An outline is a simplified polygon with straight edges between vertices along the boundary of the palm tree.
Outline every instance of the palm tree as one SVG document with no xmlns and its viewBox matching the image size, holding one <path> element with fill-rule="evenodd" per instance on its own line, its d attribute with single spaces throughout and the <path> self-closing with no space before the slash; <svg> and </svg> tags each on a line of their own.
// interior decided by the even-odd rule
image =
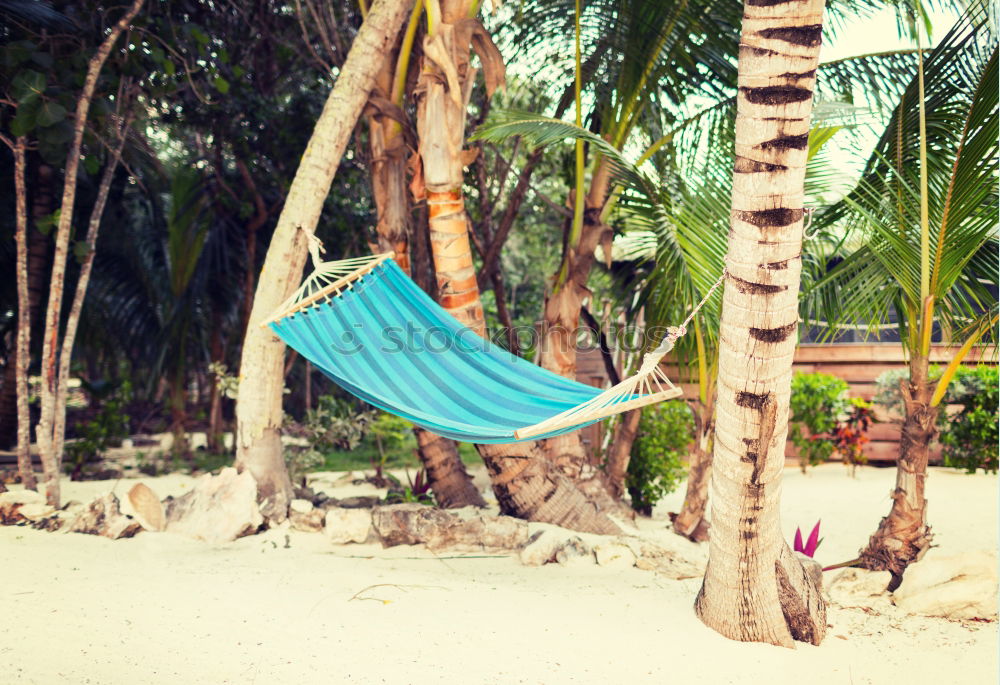
<svg viewBox="0 0 1000 685">
<path fill-rule="evenodd" d="M 855 190 L 829 212 L 826 222 L 845 221 L 861 247 L 820 278 L 810 290 L 809 315 L 826 322 L 832 332 L 844 324 L 861 324 L 876 332 L 878 325 L 899 322 L 900 340 L 909 359 L 909 377 L 901 387 L 905 409 L 893 505 L 856 561 L 861 567 L 891 572 L 890 590 L 898 586 L 908 565 L 922 556 L 931 542 L 924 493 L 929 449 L 948 384 L 973 345 L 992 332 L 997 319 L 997 228 L 998 79 L 996 38 L 985 1 L 973 2 L 935 50 L 916 53 L 917 75 L 907 86 Z M 936 332 L 944 339 L 964 342 L 938 380 L 932 379 L 929 366 L 930 343 Z"/>
<path fill-rule="evenodd" d="M 779 499 L 789 405 L 792 358 L 796 342 L 803 220 L 804 182 L 810 122 L 823 23 L 824 0 L 805 0 L 774 5 L 747 0 L 741 32 L 731 222 L 721 320 L 712 488 L 712 526 L 708 567 L 694 608 L 704 623 L 731 639 L 792 646 L 795 639 L 819 644 L 826 630 L 825 606 L 819 592 L 818 566 L 812 577 L 780 536 Z"/>
</svg>

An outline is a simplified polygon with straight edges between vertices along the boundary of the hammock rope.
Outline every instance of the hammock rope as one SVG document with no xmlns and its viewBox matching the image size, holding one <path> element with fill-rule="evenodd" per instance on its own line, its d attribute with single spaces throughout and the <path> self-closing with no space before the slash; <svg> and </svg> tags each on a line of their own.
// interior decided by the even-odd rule
<svg viewBox="0 0 1000 685">
<path fill-rule="evenodd" d="M 572 431 L 601 419 L 682 395 L 659 365 L 728 274 L 724 272 L 679 326 L 669 327 L 661 343 L 645 354 L 635 374 L 604 391 L 560 376 L 513 355 L 474 334 L 436 304 L 400 270 L 389 253 L 330 262 L 320 262 L 322 244 L 310 234 L 309 249 L 315 270 L 264 324 L 337 383 L 370 404 L 410 420 L 438 434 L 460 440 L 483 443 L 539 439 Z M 385 352 L 386 338 L 397 329 L 415 326 L 440 334 L 447 344 L 437 351 L 411 346 Z M 341 350 L 347 340 L 358 341 L 357 349 Z"/>
</svg>

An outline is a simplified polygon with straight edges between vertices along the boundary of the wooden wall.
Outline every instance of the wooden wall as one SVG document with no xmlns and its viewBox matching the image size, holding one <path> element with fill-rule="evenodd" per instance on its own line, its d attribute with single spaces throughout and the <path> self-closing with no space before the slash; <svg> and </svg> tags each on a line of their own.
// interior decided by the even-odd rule
<svg viewBox="0 0 1000 685">
<path fill-rule="evenodd" d="M 834 345 L 802 344 L 797 348 L 794 360 L 794 370 L 802 372 L 822 372 L 838 376 L 849 383 L 851 395 L 871 401 L 875 393 L 875 380 L 885 371 L 906 368 L 902 347 L 899 343 L 847 343 Z M 871 463 L 894 463 L 897 457 L 900 432 L 898 424 L 876 406 L 876 416 L 881 420 L 872 426 L 868 433 L 869 441 L 863 450 Z M 578 353 L 578 381 L 601 387 L 607 380 L 599 350 L 595 349 L 581 349 Z M 966 363 L 972 366 L 981 362 L 996 365 L 997 358 L 995 348 L 976 348 L 967 356 Z M 582 435 L 586 446 L 600 447 L 605 421 L 583 429 Z M 933 345 L 931 353 L 931 363 L 944 365 L 951 359 L 957 347 L 945 345 Z M 679 382 L 679 386 L 685 391 L 685 397 L 691 398 L 697 395 L 697 383 Z M 680 379 L 676 366 L 666 363 L 666 370 L 675 383 Z M 787 454 L 791 457 L 797 456 L 794 447 L 788 442 Z M 940 453 L 934 452 L 932 459 Z"/>
</svg>

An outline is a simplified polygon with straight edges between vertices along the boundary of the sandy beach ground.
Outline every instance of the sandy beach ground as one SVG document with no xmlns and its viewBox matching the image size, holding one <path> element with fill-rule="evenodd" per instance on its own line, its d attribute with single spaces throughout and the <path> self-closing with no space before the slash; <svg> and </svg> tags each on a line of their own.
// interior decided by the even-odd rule
<svg viewBox="0 0 1000 685">
<path fill-rule="evenodd" d="M 0 682 L 13 684 L 310 683 L 747 683 L 846 684 L 997 683 L 997 624 L 907 615 L 884 597 L 873 598 L 871 606 L 830 605 L 826 641 L 819 647 L 800 645 L 794 650 L 729 641 L 704 626 L 691 609 L 701 577 L 673 581 L 653 571 L 588 564 L 523 566 L 516 554 L 431 552 L 421 546 L 331 545 L 324 535 L 278 528 L 219 547 L 165 533 L 145 533 L 119 542 L 81 534 L 48 533 L 14 525 L 0 528 L 0 588 L 3 616 L 0 626 Z M 824 540 L 816 556 L 824 565 L 851 559 L 888 509 L 894 470 L 862 468 L 852 480 L 841 465 L 826 465 L 804 474 L 786 469 L 782 505 L 783 526 L 789 541 L 797 525 L 806 531 L 820 518 Z M 928 482 L 929 515 L 937 546 L 927 556 L 997 550 L 997 477 L 934 469 Z M 667 512 L 679 508 L 681 491 L 659 505 L 652 520 L 640 520 L 640 533 L 702 567 L 708 550 L 667 532 Z M 86 501 L 113 488 L 123 500 L 133 480 L 64 484 L 64 498 Z M 315 484 L 336 497 L 375 491 L 336 474 L 322 474 Z M 161 497 L 186 492 L 193 479 L 178 475 L 144 479 Z"/>
</svg>

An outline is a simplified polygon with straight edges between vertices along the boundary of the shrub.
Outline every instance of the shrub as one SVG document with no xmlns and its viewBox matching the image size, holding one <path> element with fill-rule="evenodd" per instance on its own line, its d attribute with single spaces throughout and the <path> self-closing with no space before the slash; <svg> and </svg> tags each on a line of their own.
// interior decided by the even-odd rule
<svg viewBox="0 0 1000 685">
<path fill-rule="evenodd" d="M 996 367 L 980 367 L 959 369 L 949 387 L 947 402 L 961 405 L 963 409 L 956 415 L 949 417 L 939 439 L 943 447 L 944 465 L 952 467 L 966 469 L 970 474 L 979 469 L 990 472 L 996 472 L 998 468 L 998 374 Z"/>
<path fill-rule="evenodd" d="M 378 415 L 377 410 L 358 410 L 354 403 L 328 395 L 319 397 L 316 408 L 308 410 L 302 422 L 296 422 L 286 415 L 283 427 L 283 433 L 302 439 L 307 444 L 286 448 L 285 459 L 293 483 L 304 481 L 305 474 L 325 463 L 324 454 L 331 450 L 352 450 L 360 444 Z"/>
<path fill-rule="evenodd" d="M 832 375 L 823 373 L 795 373 L 791 386 L 791 412 L 789 437 L 799 451 L 801 468 L 805 472 L 807 464 L 814 466 L 826 461 L 833 453 L 836 447 L 834 435 L 839 423 L 846 419 L 851 410 L 851 405 L 847 398 L 848 385 L 844 380 Z"/>
<path fill-rule="evenodd" d="M 651 515 L 653 506 L 664 496 L 675 490 L 687 472 L 683 460 L 693 439 L 694 423 L 691 411 L 684 400 L 675 400 L 643 408 L 635 442 L 632 447 L 626 479 L 626 487 L 630 495 L 633 509 L 645 515 Z"/>
<path fill-rule="evenodd" d="M 89 420 L 76 428 L 79 437 L 66 443 L 65 449 L 64 468 L 69 474 L 72 480 L 79 480 L 83 475 L 83 471 L 86 464 L 98 461 L 108 447 L 120 445 L 123 438 L 128 437 L 130 416 L 124 412 L 131 395 L 131 385 L 126 381 L 119 386 L 108 386 L 98 391 L 93 385 L 88 388 L 92 396 L 98 397 L 100 408 Z"/>
</svg>

